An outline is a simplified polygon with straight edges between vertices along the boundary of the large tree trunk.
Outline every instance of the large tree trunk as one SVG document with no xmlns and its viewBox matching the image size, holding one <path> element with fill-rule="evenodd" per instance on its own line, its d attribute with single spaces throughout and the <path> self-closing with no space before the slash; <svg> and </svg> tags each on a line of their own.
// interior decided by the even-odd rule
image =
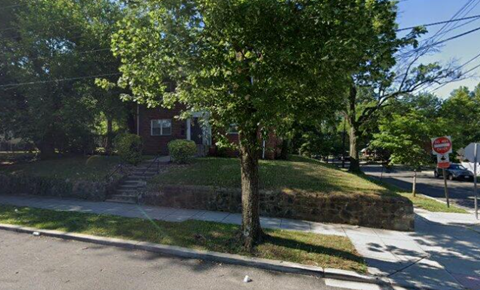
<svg viewBox="0 0 480 290">
<path fill-rule="evenodd" d="M 353 125 L 350 129 L 350 159 L 349 172 L 357 173 L 361 172 L 359 160 L 359 154 L 357 140 L 358 140 L 357 131 L 356 129 Z"/>
<path fill-rule="evenodd" d="M 107 118 L 107 130 L 106 137 L 105 150 L 108 155 L 110 155 L 112 150 L 113 128 L 113 123 L 112 118 Z"/>
<path fill-rule="evenodd" d="M 416 191 L 417 175 L 417 171 L 415 168 L 414 173 L 412 187 L 412 193 L 415 198 L 416 195 Z"/>
<path fill-rule="evenodd" d="M 279 159 L 283 160 L 287 160 L 288 159 L 289 145 L 289 140 L 287 139 L 283 139 L 282 141 L 280 157 Z"/>
<path fill-rule="evenodd" d="M 258 139 L 256 130 L 251 130 L 251 132 L 240 132 L 239 137 L 240 141 L 241 173 L 242 201 L 242 232 L 244 241 L 244 245 L 247 251 L 252 251 L 255 244 L 261 241 L 263 234 L 260 224 L 259 207 L 259 186 L 258 163 L 259 156 L 258 147 Z"/>
<path fill-rule="evenodd" d="M 357 119 L 356 104 L 357 90 L 354 84 L 352 84 L 350 90 L 348 101 L 349 101 L 348 106 L 346 117 L 350 127 L 349 131 L 350 149 L 349 155 L 350 159 L 349 172 L 356 173 L 360 173 L 361 171 L 359 161 L 359 154 L 357 140 L 358 142 L 358 133 L 360 125 L 358 124 Z"/>
<path fill-rule="evenodd" d="M 42 141 L 38 143 L 37 142 L 36 146 L 40 152 L 40 159 L 42 160 L 53 159 L 51 158 L 55 157 L 55 148 L 52 142 L 46 141 Z"/>
</svg>

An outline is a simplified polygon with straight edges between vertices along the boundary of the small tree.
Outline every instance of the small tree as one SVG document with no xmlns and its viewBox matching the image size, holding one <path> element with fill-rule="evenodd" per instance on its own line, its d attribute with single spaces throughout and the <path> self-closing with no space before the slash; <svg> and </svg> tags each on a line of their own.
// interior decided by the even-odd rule
<svg viewBox="0 0 480 290">
<path fill-rule="evenodd" d="M 118 135 L 115 139 L 115 147 L 119 156 L 123 159 L 122 160 L 135 166 L 139 164 L 142 160 L 143 143 L 141 137 L 134 134 L 125 133 Z"/>
<path fill-rule="evenodd" d="M 382 118 L 379 123 L 379 133 L 375 134 L 372 142 L 372 146 L 385 149 L 391 153 L 390 160 L 390 164 L 401 164 L 406 165 L 414 171 L 412 190 L 412 194 L 416 196 L 416 182 L 417 172 L 421 167 L 432 163 L 431 154 L 430 138 L 439 133 L 439 123 L 441 120 L 435 116 L 438 111 L 438 98 L 427 95 L 416 98 L 411 98 L 406 100 L 402 103 L 397 103 L 392 110 L 397 112 Z M 426 104 L 421 100 L 430 100 L 424 108 L 418 107 Z"/>
</svg>

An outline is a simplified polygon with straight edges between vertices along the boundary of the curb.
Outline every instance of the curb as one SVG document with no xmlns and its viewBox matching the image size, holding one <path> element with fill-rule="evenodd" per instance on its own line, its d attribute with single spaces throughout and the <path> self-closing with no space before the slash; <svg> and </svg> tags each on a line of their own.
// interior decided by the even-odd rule
<svg viewBox="0 0 480 290">
<path fill-rule="evenodd" d="M 220 263 L 252 267 L 267 270 L 295 274 L 299 274 L 341 280 L 373 284 L 382 284 L 385 282 L 378 277 L 360 274 L 356 272 L 344 270 L 317 267 L 282 261 L 248 257 L 232 254 L 228 254 L 216 252 L 195 250 L 181 247 L 164 245 L 154 243 L 95 236 L 91 235 L 64 232 L 53 230 L 44 230 L 28 227 L 5 224 L 0 224 L 0 230 L 4 230 L 30 234 L 37 232 L 41 235 L 51 237 L 67 240 L 72 240 L 91 243 L 118 247 L 136 250 L 142 250 L 150 252 L 190 259 L 197 259 Z"/>
</svg>

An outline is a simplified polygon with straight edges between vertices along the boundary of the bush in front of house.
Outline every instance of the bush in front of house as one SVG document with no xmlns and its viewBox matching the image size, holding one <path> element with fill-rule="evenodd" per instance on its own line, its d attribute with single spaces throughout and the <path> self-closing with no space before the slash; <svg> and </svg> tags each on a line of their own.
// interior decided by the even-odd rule
<svg viewBox="0 0 480 290">
<path fill-rule="evenodd" d="M 134 165 L 138 165 L 142 161 L 142 157 L 143 143 L 141 137 L 134 134 L 125 133 L 118 135 L 115 139 L 115 147 L 119 156 L 126 162 Z"/>
<path fill-rule="evenodd" d="M 180 139 L 178 140 L 174 140 L 168 143 L 168 147 L 170 155 L 171 158 L 173 162 L 178 163 L 186 163 L 192 159 L 195 156 L 197 152 L 197 148 L 195 142 L 190 140 L 184 140 Z"/>
</svg>

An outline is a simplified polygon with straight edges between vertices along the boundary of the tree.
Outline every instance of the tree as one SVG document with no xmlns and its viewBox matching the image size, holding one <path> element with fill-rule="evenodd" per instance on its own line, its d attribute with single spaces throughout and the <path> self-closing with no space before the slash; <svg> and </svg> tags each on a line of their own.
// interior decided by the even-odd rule
<svg viewBox="0 0 480 290">
<path fill-rule="evenodd" d="M 120 103 L 118 95 L 108 94 L 96 87 L 94 81 L 96 76 L 110 77 L 118 73 L 118 62 L 111 53 L 109 40 L 113 25 L 121 16 L 119 3 L 107 0 L 95 1 L 77 1 L 69 0 L 47 1 L 23 1 L 17 1 L 9 8 L 8 29 L 0 31 L 0 45 L 1 53 L 8 61 L 4 63 L 7 78 L 0 78 L 0 92 L 6 95 L 5 112 L 8 129 L 25 140 L 31 140 L 40 151 L 42 158 L 50 158 L 57 152 L 91 152 L 94 146 L 95 126 L 100 107 L 107 116 L 110 110 L 120 111 L 125 110 L 125 105 Z"/>
<path fill-rule="evenodd" d="M 442 114 L 447 122 L 446 127 L 448 130 L 448 135 L 452 136 L 454 144 L 457 149 L 463 148 L 472 142 L 477 142 L 480 138 L 480 96 L 478 86 L 474 92 L 470 92 L 467 87 L 460 87 L 452 92 L 451 96 L 446 100 L 444 102 L 441 109 Z"/>
<path fill-rule="evenodd" d="M 437 83 L 447 83 L 460 77 L 459 69 L 452 64 L 442 67 L 439 63 L 423 64 L 418 64 L 419 59 L 436 46 L 427 41 L 419 46 L 416 38 L 427 31 L 423 27 L 416 27 L 405 37 L 398 39 L 394 36 L 396 32 L 387 29 L 384 33 L 385 37 L 373 40 L 372 46 L 376 48 L 365 52 L 360 69 L 354 72 L 350 80 L 350 89 L 346 101 L 346 108 L 343 113 L 349 125 L 350 149 L 350 163 L 349 172 L 360 172 L 358 138 L 364 134 L 369 122 L 377 116 L 390 101 L 408 95 Z M 391 26 L 381 25 L 383 29 Z"/>
<path fill-rule="evenodd" d="M 416 191 L 416 180 L 417 172 L 423 166 L 430 164 L 432 161 L 430 140 L 434 136 L 442 134 L 442 121 L 439 116 L 439 110 L 441 103 L 435 96 L 429 95 L 420 95 L 418 96 L 409 96 L 400 101 L 395 101 L 391 108 L 391 114 L 387 114 L 379 121 L 379 133 L 375 134 L 372 143 L 372 147 L 386 149 L 391 153 L 390 160 L 390 164 L 403 164 L 413 169 L 414 173 L 413 180 L 412 192 L 415 197 Z"/>
<path fill-rule="evenodd" d="M 294 133 L 292 140 L 293 149 L 303 155 L 311 156 L 316 155 L 328 158 L 328 156 L 342 154 L 342 138 L 341 134 L 337 129 L 339 119 L 334 115 L 328 120 L 310 120 L 306 123 L 296 123 L 290 127 L 292 133 Z"/>
<path fill-rule="evenodd" d="M 391 18 L 389 1 L 348 1 L 220 0 L 174 0 L 158 1 L 152 0 L 139 3 L 121 23 L 119 33 L 114 37 L 113 50 L 122 60 L 120 85 L 132 88 L 132 100 L 152 106 L 160 105 L 171 106 L 176 102 L 184 103 L 190 111 L 204 111 L 210 113 L 210 123 L 219 128 L 226 128 L 235 123 L 239 128 L 243 217 L 242 230 L 245 247 L 251 250 L 256 242 L 261 241 L 263 233 L 260 226 L 258 180 L 259 136 L 273 127 L 278 128 L 283 127 L 285 118 L 312 118 L 330 111 L 341 100 L 340 96 L 345 90 L 345 77 L 358 66 L 358 50 L 367 50 L 372 48 L 367 40 L 377 36 L 376 21 L 386 15 Z M 166 86 L 172 82 L 176 84 L 175 92 L 166 92 Z"/>
</svg>

